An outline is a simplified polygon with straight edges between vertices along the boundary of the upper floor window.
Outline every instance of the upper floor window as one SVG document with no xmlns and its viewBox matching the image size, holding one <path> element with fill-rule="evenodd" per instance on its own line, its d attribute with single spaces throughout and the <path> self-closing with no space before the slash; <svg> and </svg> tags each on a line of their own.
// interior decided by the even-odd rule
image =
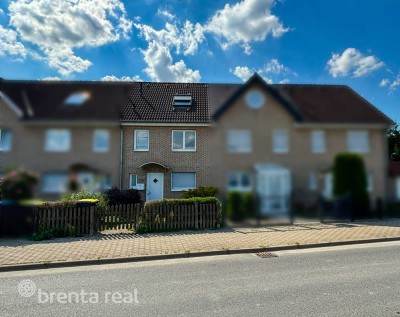
<svg viewBox="0 0 400 317">
<path fill-rule="evenodd" d="M 289 134 L 287 130 L 282 129 L 278 129 L 273 131 L 273 152 L 278 153 L 285 153 L 289 152 Z"/>
<path fill-rule="evenodd" d="M 229 130 L 227 136 L 227 143 L 228 151 L 232 153 L 248 153 L 252 151 L 252 147 L 251 134 L 250 130 Z"/>
<path fill-rule="evenodd" d="M 349 152 L 364 153 L 368 153 L 370 149 L 369 140 L 369 136 L 368 131 L 348 131 L 347 136 L 347 140 L 348 150 Z"/>
<path fill-rule="evenodd" d="M 109 152 L 110 134 L 108 130 L 99 129 L 94 131 L 93 138 L 93 151 L 98 152 Z"/>
<path fill-rule="evenodd" d="M 239 191 L 244 192 L 253 190 L 252 189 L 251 178 L 250 173 L 244 172 L 230 172 L 228 176 L 228 190 L 231 191 Z"/>
<path fill-rule="evenodd" d="M 50 129 L 46 131 L 45 138 L 45 150 L 51 152 L 65 152 L 70 150 L 71 144 L 71 134 L 70 130 L 66 129 Z"/>
<path fill-rule="evenodd" d="M 7 152 L 11 151 L 12 145 L 12 134 L 10 130 L 4 129 L 0 129 L 0 152 Z"/>
<path fill-rule="evenodd" d="M 175 151 L 195 151 L 196 149 L 196 131 L 191 131 L 176 130 L 172 131 L 172 150 Z"/>
<path fill-rule="evenodd" d="M 147 130 L 135 130 L 134 137 L 134 150 L 137 151 L 149 151 L 149 131 Z"/>
<path fill-rule="evenodd" d="M 326 150 L 326 146 L 325 133 L 324 131 L 316 130 L 311 132 L 311 148 L 313 153 L 324 153 Z"/>
</svg>

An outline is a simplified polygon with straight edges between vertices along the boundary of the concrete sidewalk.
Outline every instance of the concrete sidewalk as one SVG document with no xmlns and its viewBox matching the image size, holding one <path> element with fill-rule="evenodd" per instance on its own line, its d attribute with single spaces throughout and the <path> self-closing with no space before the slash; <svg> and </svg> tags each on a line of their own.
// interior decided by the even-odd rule
<svg viewBox="0 0 400 317">
<path fill-rule="evenodd" d="M 288 226 L 280 226 L 256 228 L 227 228 L 215 230 L 193 231 L 185 231 L 169 233 L 157 233 L 137 235 L 130 233 L 116 233 L 110 232 L 77 238 L 69 238 L 38 242 L 23 240 L 0 240 L 0 270 L 6 266 L 39 263 L 56 263 L 82 261 L 89 262 L 107 259 L 136 258 L 146 256 L 171 255 L 178 254 L 192 254 L 197 252 L 222 251 L 253 249 L 290 246 L 306 246 L 311 244 L 336 243 L 375 239 L 400 239 L 400 220 L 388 220 L 384 221 L 375 221 L 351 223 L 319 224 L 320 223 L 299 224 Z"/>
</svg>

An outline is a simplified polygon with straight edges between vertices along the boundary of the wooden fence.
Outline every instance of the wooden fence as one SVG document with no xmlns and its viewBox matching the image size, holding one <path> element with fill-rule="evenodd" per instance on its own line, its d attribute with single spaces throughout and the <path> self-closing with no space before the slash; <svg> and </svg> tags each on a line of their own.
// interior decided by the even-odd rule
<svg viewBox="0 0 400 317">
<path fill-rule="evenodd" d="M 131 230 L 138 230 L 139 226 L 144 225 L 150 232 L 189 229 L 202 229 L 219 227 L 220 223 L 220 207 L 216 204 L 197 204 L 184 205 L 180 204 L 174 205 L 159 205 L 149 206 L 145 208 L 143 204 L 132 204 L 116 205 L 110 206 L 106 209 L 101 209 L 97 207 L 34 207 L 34 231 L 62 228 L 68 228 L 78 234 L 92 234 L 97 231 L 126 229 Z"/>
</svg>

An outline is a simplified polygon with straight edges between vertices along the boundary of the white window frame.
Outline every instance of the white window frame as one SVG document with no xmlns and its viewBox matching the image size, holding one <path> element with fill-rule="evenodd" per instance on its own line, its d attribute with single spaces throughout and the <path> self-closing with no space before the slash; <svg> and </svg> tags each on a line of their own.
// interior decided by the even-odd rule
<svg viewBox="0 0 400 317">
<path fill-rule="evenodd" d="M 246 129 L 233 129 L 227 131 L 227 151 L 230 153 L 251 153 L 252 151 L 252 134 L 250 130 Z M 242 139 L 243 137 L 248 138 L 248 144 L 238 144 L 234 142 L 238 140 L 239 140 L 241 136 Z"/>
<path fill-rule="evenodd" d="M 289 131 L 286 129 L 274 129 L 272 135 L 272 144 L 273 152 L 278 154 L 282 154 L 289 153 L 290 149 Z M 278 142 L 277 138 L 281 135 L 278 134 L 284 135 L 282 136 L 286 138 L 286 142 L 285 147 L 280 148 L 276 147 L 278 146 Z"/>
<path fill-rule="evenodd" d="M 253 189 L 253 182 L 251 173 L 247 172 L 239 171 L 233 171 L 228 173 L 228 177 L 227 182 L 228 182 L 227 187 L 228 191 L 248 192 L 251 192 Z M 235 187 L 230 186 L 230 180 L 232 176 L 236 178 L 236 180 L 239 185 Z M 244 175 L 248 177 L 249 179 L 249 185 L 247 186 L 243 186 L 242 183 L 242 179 Z"/>
<path fill-rule="evenodd" d="M 46 194 L 59 194 L 66 193 L 67 191 L 68 181 L 68 177 L 67 173 L 61 172 L 47 172 L 42 175 L 42 192 Z M 45 186 L 45 178 L 49 176 L 55 176 L 53 175 L 61 176 L 65 177 L 65 187 L 61 190 L 59 190 L 52 186 L 48 188 L 46 187 Z"/>
<path fill-rule="evenodd" d="M 110 131 L 106 129 L 97 129 L 93 131 L 93 151 L 97 153 L 104 153 L 109 152 L 110 148 Z M 96 143 L 96 138 L 99 134 L 103 134 L 103 132 L 107 139 L 107 146 L 106 148 L 98 147 L 98 145 Z"/>
<path fill-rule="evenodd" d="M 316 172 L 310 172 L 309 175 L 308 182 L 308 186 L 309 190 L 314 191 L 318 190 L 318 177 Z"/>
<path fill-rule="evenodd" d="M 68 129 L 47 129 L 45 132 L 45 151 L 48 152 L 66 152 L 70 151 L 71 147 L 71 131 Z M 67 148 L 55 149 L 50 148 L 48 143 L 49 141 L 50 134 L 54 132 L 66 132 L 67 137 Z"/>
<path fill-rule="evenodd" d="M 349 152 L 358 153 L 369 153 L 370 151 L 370 141 L 369 132 L 365 130 L 354 130 L 350 131 L 347 131 L 347 147 Z M 352 140 L 352 138 L 360 137 L 361 136 L 365 136 L 366 140 L 366 143 L 365 147 L 361 147 L 360 144 L 359 140 L 357 141 Z"/>
<path fill-rule="evenodd" d="M 197 173 L 195 172 L 171 172 L 171 191 L 175 192 L 178 191 L 183 191 L 191 189 L 196 189 L 197 183 Z M 194 187 L 184 187 L 186 188 L 180 187 L 174 187 L 174 185 L 173 180 L 174 174 L 185 174 L 183 173 L 190 174 L 194 174 Z"/>
<path fill-rule="evenodd" d="M 137 174 L 129 174 L 129 188 L 132 189 L 136 189 L 138 182 L 138 180 L 137 182 L 138 178 Z M 134 177 L 135 179 L 135 184 L 134 187 L 132 181 Z"/>
<path fill-rule="evenodd" d="M 323 196 L 326 198 L 333 198 L 333 185 L 334 187 L 333 177 L 334 177 L 332 172 L 331 172 L 324 174 L 324 183 Z"/>
<path fill-rule="evenodd" d="M 316 153 L 317 154 L 326 152 L 326 136 L 325 131 L 321 130 L 315 130 L 311 131 L 311 149 L 312 153 Z"/>
<path fill-rule="evenodd" d="M 149 130 L 135 130 L 134 133 L 134 151 L 146 152 L 149 151 L 150 138 L 150 134 Z M 139 132 L 142 133 L 144 132 L 147 133 L 147 147 L 148 148 L 144 149 L 137 148 L 137 136 Z"/>
<path fill-rule="evenodd" d="M 197 149 L 197 134 L 196 130 L 172 130 L 171 137 L 171 150 L 175 152 L 195 152 Z M 183 132 L 183 148 L 181 149 L 174 149 L 174 133 L 176 132 Z M 186 133 L 189 133 L 187 132 L 192 133 L 194 132 L 195 137 L 194 144 L 194 149 L 187 149 L 186 146 Z"/>
<path fill-rule="evenodd" d="M 13 139 L 13 135 L 11 131 L 12 130 L 6 129 L 1 129 L 0 127 L 0 152 L 10 152 L 12 149 Z M 4 148 L 3 145 L 3 138 L 5 133 L 9 133 L 10 137 L 10 143 L 8 147 Z"/>
</svg>

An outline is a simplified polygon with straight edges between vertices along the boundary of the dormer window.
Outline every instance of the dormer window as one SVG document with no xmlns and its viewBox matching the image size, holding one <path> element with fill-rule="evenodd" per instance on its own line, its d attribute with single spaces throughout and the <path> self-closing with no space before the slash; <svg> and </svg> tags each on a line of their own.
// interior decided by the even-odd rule
<svg viewBox="0 0 400 317">
<path fill-rule="evenodd" d="M 68 96 L 65 100 L 64 103 L 69 106 L 78 106 L 84 104 L 90 97 L 90 93 L 86 92 L 76 92 L 78 93 L 73 93 Z"/>
<path fill-rule="evenodd" d="M 175 95 L 173 101 L 173 107 L 187 107 L 187 108 L 192 106 L 192 96 L 190 95 Z"/>
</svg>

